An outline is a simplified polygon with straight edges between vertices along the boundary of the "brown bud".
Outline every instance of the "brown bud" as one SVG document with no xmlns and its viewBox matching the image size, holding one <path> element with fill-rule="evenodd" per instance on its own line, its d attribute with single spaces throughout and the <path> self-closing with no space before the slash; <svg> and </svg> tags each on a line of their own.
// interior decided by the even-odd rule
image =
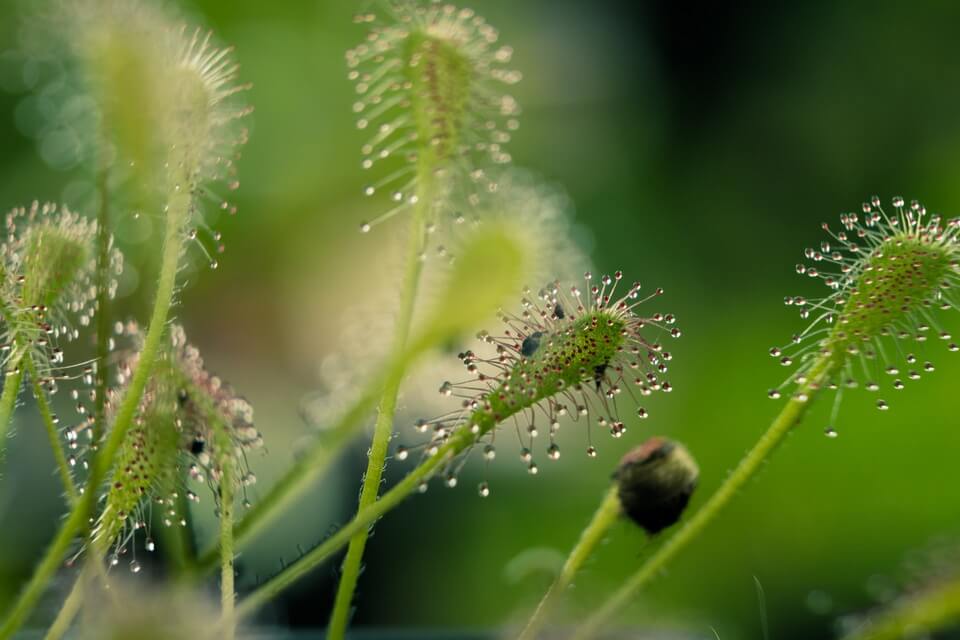
<svg viewBox="0 0 960 640">
<path fill-rule="evenodd" d="M 614 477 L 618 487 L 618 495 L 625 514 L 652 536 L 677 522 L 685 508 L 697 484 L 699 469 L 694 459 L 682 445 L 662 437 L 653 437 L 626 454 L 622 459 Z"/>
</svg>

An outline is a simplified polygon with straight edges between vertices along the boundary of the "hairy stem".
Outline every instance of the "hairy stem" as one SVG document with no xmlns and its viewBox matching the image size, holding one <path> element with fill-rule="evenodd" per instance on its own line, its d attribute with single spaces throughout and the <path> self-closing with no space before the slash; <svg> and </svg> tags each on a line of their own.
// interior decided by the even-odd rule
<svg viewBox="0 0 960 640">
<path fill-rule="evenodd" d="M 84 600 L 86 585 L 90 579 L 88 563 L 77 577 L 71 590 L 56 617 L 45 635 L 43 640 L 58 640 L 64 636 L 69 629 L 74 619 L 79 612 Z"/>
<path fill-rule="evenodd" d="M 409 336 L 422 269 L 422 255 L 424 244 L 426 211 L 430 204 L 430 184 L 432 169 L 421 162 L 419 171 L 417 201 L 411 222 L 409 251 L 394 342 L 393 360 L 400 358 L 406 348 Z M 397 398 L 404 375 L 404 369 L 399 368 L 394 370 L 384 386 L 379 408 L 359 502 L 358 512 L 371 505 L 377 501 L 388 450 L 393 433 L 393 424 Z M 363 555 L 370 530 L 366 528 L 357 533 L 350 542 L 342 567 L 341 577 L 327 633 L 328 640 L 343 640 L 349 621 L 353 599 L 359 577 Z"/>
<path fill-rule="evenodd" d="M 25 354 L 23 364 L 30 378 L 33 392 L 43 423 L 49 439 L 59 474 L 70 505 L 74 504 L 78 497 L 77 491 L 60 439 L 58 430 L 45 393 L 38 378 L 36 367 L 30 354 Z"/>
<path fill-rule="evenodd" d="M 119 405 L 108 439 L 96 459 L 95 469 L 101 478 L 105 476 L 131 425 L 147 381 L 151 374 L 166 328 L 169 312 L 172 305 L 181 251 L 181 230 L 190 205 L 190 195 L 185 195 L 174 200 L 182 207 L 175 210 L 172 205 L 167 216 L 158 284 L 149 326 L 137 364 L 129 385 Z"/>
<path fill-rule="evenodd" d="M 109 201 L 108 170 L 105 162 L 97 175 L 97 189 L 100 200 L 97 216 L 97 270 L 96 275 L 97 297 L 96 346 L 96 374 L 95 383 L 93 440 L 98 443 L 106 431 L 106 400 L 108 384 L 107 360 L 109 355 L 109 342 L 111 330 L 110 303 L 110 253 L 111 231 Z"/>
<path fill-rule="evenodd" d="M 71 545 L 76 534 L 85 521 L 92 502 L 92 492 L 88 492 L 75 506 L 48 547 L 30 580 L 23 590 L 0 628 L 0 639 L 5 640 L 13 635 L 20 627 L 32 611 L 50 579 L 56 571 Z"/>
<path fill-rule="evenodd" d="M 163 546 L 167 567 L 177 579 L 181 579 L 190 574 L 196 562 L 196 553 L 193 535 L 193 520 L 189 501 L 185 493 L 180 490 L 175 498 L 175 509 L 187 522 L 187 526 L 165 527 L 160 528 L 159 541 Z M 182 486 L 186 485 L 186 475 L 181 475 Z"/>
<path fill-rule="evenodd" d="M 608 491 L 588 526 L 582 531 L 580 539 L 566 560 L 559 574 L 541 600 L 529 621 L 519 636 L 517 640 L 534 640 L 545 623 L 548 615 L 555 602 L 571 584 L 576 574 L 619 518 L 622 512 L 622 508 L 618 495 L 618 489 L 615 484 Z"/>
<path fill-rule="evenodd" d="M 898 640 L 905 637 L 924 637 L 929 633 L 943 629 L 960 621 L 960 579 L 955 578 L 936 586 L 925 592 L 906 599 L 888 610 L 871 617 L 851 633 L 844 636 L 844 640 Z"/>
<path fill-rule="evenodd" d="M 7 371 L 3 387 L 2 395 L 0 395 L 0 457 L 5 452 L 9 426 L 19 393 L 22 380 L 22 369 L 18 366 L 12 371 Z"/>
<path fill-rule="evenodd" d="M 223 636 L 225 640 L 232 640 L 235 632 L 235 620 L 234 607 L 235 603 L 233 526 L 235 467 L 232 458 L 227 458 L 222 465 L 222 473 L 220 481 L 220 503 L 219 507 L 220 521 L 220 539 L 219 543 L 221 560 L 221 613 L 224 632 Z"/>
<path fill-rule="evenodd" d="M 365 530 L 379 518 L 398 505 L 419 487 L 420 483 L 430 477 L 435 470 L 464 450 L 475 441 L 476 436 L 464 430 L 455 435 L 433 455 L 413 470 L 407 476 L 375 502 L 357 513 L 352 520 L 325 541 L 303 556 L 258 588 L 238 604 L 237 611 L 238 616 L 248 616 L 346 545 L 358 533 Z"/>
<path fill-rule="evenodd" d="M 235 525 L 233 533 L 235 547 L 252 539 L 284 512 L 287 507 L 294 502 L 311 483 L 324 472 L 355 435 L 357 426 L 372 409 L 376 400 L 375 388 L 371 386 L 335 426 L 318 438 L 308 450 L 291 465 L 290 469 L 270 490 L 263 498 L 255 502 L 240 522 Z M 219 557 L 218 550 L 214 548 L 204 553 L 197 562 L 196 571 L 192 577 L 196 578 L 210 570 L 216 565 Z"/>
<path fill-rule="evenodd" d="M 581 383 L 587 372 L 595 370 L 599 363 L 608 362 L 621 346 L 626 321 L 600 311 L 594 310 L 580 318 L 565 333 L 567 341 L 562 343 L 574 356 L 563 359 L 564 366 L 557 366 L 556 358 L 549 349 L 533 360 L 521 359 L 515 366 L 511 378 L 500 381 L 500 386 L 458 424 L 441 447 L 430 446 L 424 461 L 377 501 L 360 510 L 351 522 L 313 550 L 304 555 L 241 602 L 238 611 L 249 613 L 273 597 L 339 549 L 414 491 L 441 465 L 447 465 L 502 422 L 552 396 L 562 389 Z M 536 378 L 540 382 L 529 390 L 511 387 L 508 381 L 522 376 Z"/>
<path fill-rule="evenodd" d="M 730 475 L 694 515 L 690 518 L 663 544 L 647 560 L 606 603 L 583 623 L 573 636 L 571 640 L 585 640 L 592 637 L 611 616 L 632 600 L 636 593 L 656 576 L 670 561 L 699 536 L 729 503 L 739 490 L 757 473 L 770 454 L 775 450 L 792 428 L 799 423 L 827 375 L 831 365 L 830 356 L 823 357 L 811 367 L 807 381 L 787 403 L 762 436 Z"/>
<path fill-rule="evenodd" d="M 93 508 L 100 484 L 106 476 L 132 422 L 144 388 L 152 370 L 166 326 L 167 319 L 172 303 L 181 250 L 181 229 L 189 211 L 192 196 L 184 190 L 171 197 L 168 207 L 159 278 L 149 327 L 135 372 L 119 406 L 108 440 L 95 457 L 83 496 L 75 505 L 46 551 L 33 575 L 17 599 L 0 629 L 0 640 L 4 640 L 16 632 L 33 610 L 50 579 L 56 571 L 76 535 L 85 524 Z"/>
</svg>

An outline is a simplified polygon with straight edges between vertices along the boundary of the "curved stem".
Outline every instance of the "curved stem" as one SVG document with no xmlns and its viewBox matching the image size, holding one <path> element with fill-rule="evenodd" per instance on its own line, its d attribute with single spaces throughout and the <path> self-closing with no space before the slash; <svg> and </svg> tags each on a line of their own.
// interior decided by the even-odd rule
<svg viewBox="0 0 960 640">
<path fill-rule="evenodd" d="M 925 592 L 906 599 L 890 609 L 868 619 L 859 627 L 849 634 L 844 636 L 844 640 L 898 640 L 905 637 L 910 637 L 911 632 L 922 632 L 917 637 L 942 629 L 960 620 L 960 579 L 955 578 L 949 581 L 936 586 Z"/>
<path fill-rule="evenodd" d="M 375 386 L 371 386 L 341 419 L 338 424 L 315 440 L 312 446 L 290 466 L 289 470 L 270 490 L 263 498 L 254 503 L 240 522 L 235 525 L 233 532 L 234 544 L 238 546 L 254 538 L 271 523 L 325 471 L 352 438 L 356 435 L 357 427 L 372 409 L 376 400 Z M 205 552 L 200 558 L 191 577 L 195 579 L 215 566 L 219 558 L 218 549 L 214 548 Z"/>
<path fill-rule="evenodd" d="M 87 595 L 87 590 L 97 577 L 104 592 L 109 595 L 112 606 L 119 606 L 118 596 L 110 589 L 106 571 L 100 559 L 106 552 L 102 547 L 98 547 L 95 553 L 88 557 L 84 566 L 75 579 L 73 586 L 56 617 L 45 635 L 43 640 L 58 640 L 66 634 L 80 610 Z"/>
<path fill-rule="evenodd" d="M 475 436 L 466 432 L 460 432 L 449 440 L 439 451 L 417 467 L 373 504 L 359 511 L 351 521 L 322 543 L 290 565 L 271 579 L 260 586 L 237 605 L 237 616 L 248 616 L 346 545 L 357 533 L 366 529 L 379 518 L 399 504 L 412 493 L 442 464 L 448 461 L 464 450 L 475 440 Z"/>
<path fill-rule="evenodd" d="M 618 487 L 614 484 L 608 491 L 588 526 L 582 531 L 580 539 L 566 560 L 560 572 L 541 600 L 529 621 L 519 636 L 517 640 L 534 640 L 542 628 L 555 601 L 571 584 L 576 574 L 623 512 L 618 495 Z"/>
<path fill-rule="evenodd" d="M 58 430 L 45 393 L 38 378 L 36 367 L 30 354 L 26 354 L 23 360 L 23 364 L 30 377 L 33 393 L 46 430 L 61 479 L 70 504 L 74 504 L 79 496 L 65 455 L 61 444 Z"/>
<path fill-rule="evenodd" d="M 420 172 L 417 204 L 414 208 L 410 232 L 410 244 L 405 278 L 394 340 L 393 359 L 399 358 L 405 350 L 410 331 L 423 263 L 422 258 L 425 230 L 425 213 L 430 201 L 429 168 Z M 358 511 L 370 506 L 377 501 L 390 441 L 393 434 L 393 424 L 397 398 L 404 375 L 404 368 L 399 368 L 392 372 L 383 389 L 359 502 Z M 353 599 L 361 567 L 363 555 L 370 530 L 366 528 L 357 533 L 350 542 L 342 567 L 341 577 L 327 633 L 328 640 L 342 640 L 349 622 Z"/>
<path fill-rule="evenodd" d="M 109 438 L 94 460 L 82 499 L 77 502 L 42 558 L 33 575 L 17 599 L 0 629 L 0 640 L 4 640 L 16 632 L 32 611 L 50 579 L 56 571 L 76 535 L 85 524 L 93 508 L 100 484 L 106 476 L 116 454 L 131 424 L 147 380 L 151 373 L 166 326 L 167 319 L 172 302 L 181 249 L 181 227 L 188 213 L 191 197 L 189 193 L 179 193 L 171 199 L 168 207 L 159 278 L 149 327 L 135 372 L 119 406 Z"/>
<path fill-rule="evenodd" d="M 5 452 L 10 422 L 16 405 L 22 381 L 22 369 L 18 366 L 11 372 L 7 372 L 3 387 L 2 395 L 0 395 L 0 457 Z"/>
<path fill-rule="evenodd" d="M 190 200 L 189 195 L 182 199 L 183 210 L 174 211 L 173 206 L 168 212 L 157 290 L 148 330 L 139 357 L 137 366 L 117 411 L 108 439 L 96 459 L 95 469 L 100 478 L 105 476 L 131 424 L 147 381 L 151 374 L 165 330 L 174 294 L 181 250 L 181 233 L 182 223 L 186 216 Z"/>
<path fill-rule="evenodd" d="M 85 567 L 77 577 L 71 590 L 56 617 L 45 635 L 43 640 L 60 640 L 69 629 L 74 619 L 81 608 L 85 595 L 86 584 L 90 578 L 86 575 L 89 567 Z"/>
<path fill-rule="evenodd" d="M 16 632 L 32 611 L 49 580 L 56 571 L 71 545 L 75 535 L 85 521 L 88 510 L 92 501 L 88 496 L 93 494 L 89 491 L 77 504 L 62 525 L 54 540 L 49 545 L 40 563 L 35 570 L 33 575 L 21 593 L 0 629 L 0 639 L 6 640 Z"/>
<path fill-rule="evenodd" d="M 756 473 L 789 432 L 802 418 L 830 369 L 831 363 L 829 357 L 823 357 L 811 367 L 807 382 L 799 388 L 796 395 L 789 400 L 767 430 L 734 470 L 701 508 L 657 550 L 600 609 L 593 614 L 573 635 L 572 640 L 584 640 L 594 636 L 603 624 L 617 611 L 632 600 L 635 594 L 650 581 L 677 555 L 700 534 L 727 505 L 737 493 Z"/>
</svg>

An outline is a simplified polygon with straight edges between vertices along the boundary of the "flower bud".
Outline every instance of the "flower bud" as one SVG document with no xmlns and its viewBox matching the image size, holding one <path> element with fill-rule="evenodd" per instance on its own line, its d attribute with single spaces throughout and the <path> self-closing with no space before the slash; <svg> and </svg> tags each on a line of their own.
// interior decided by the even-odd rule
<svg viewBox="0 0 960 640">
<path fill-rule="evenodd" d="M 625 514 L 650 535 L 654 535 L 677 522 L 685 509 L 698 481 L 699 471 L 696 462 L 684 446 L 662 437 L 653 437 L 626 454 L 622 459 L 614 476 L 618 489 L 618 495 Z"/>
</svg>

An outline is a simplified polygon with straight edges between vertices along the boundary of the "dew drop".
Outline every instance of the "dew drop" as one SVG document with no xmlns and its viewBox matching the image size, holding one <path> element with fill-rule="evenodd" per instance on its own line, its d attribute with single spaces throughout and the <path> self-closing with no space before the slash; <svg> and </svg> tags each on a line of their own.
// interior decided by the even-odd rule
<svg viewBox="0 0 960 640">
<path fill-rule="evenodd" d="M 478 488 L 478 492 L 481 497 L 488 497 L 490 493 L 489 486 L 487 482 L 481 482 Z"/>
<path fill-rule="evenodd" d="M 588 457 L 593 458 L 597 457 L 597 450 L 594 446 L 589 446 L 586 451 Z"/>
<path fill-rule="evenodd" d="M 839 435 L 838 434 L 837 430 L 833 427 L 832 426 L 828 426 L 824 431 L 825 435 L 829 438 L 835 438 Z"/>
<path fill-rule="evenodd" d="M 132 560 L 129 566 L 131 572 L 135 574 L 139 573 L 141 570 L 141 566 L 139 562 L 135 560 Z"/>
</svg>

